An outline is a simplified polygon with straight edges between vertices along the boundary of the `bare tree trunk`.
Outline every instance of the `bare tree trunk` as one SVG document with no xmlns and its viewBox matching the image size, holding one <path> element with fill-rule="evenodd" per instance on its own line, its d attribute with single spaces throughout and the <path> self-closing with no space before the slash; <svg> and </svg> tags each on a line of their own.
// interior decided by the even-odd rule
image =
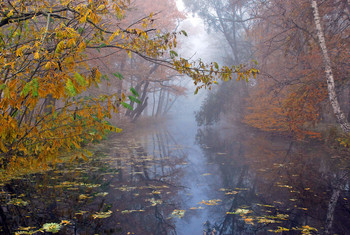
<svg viewBox="0 0 350 235">
<path fill-rule="evenodd" d="M 155 95 L 155 91 L 153 91 L 153 104 L 152 113 L 152 117 L 156 116 L 155 115 L 155 110 L 156 102 Z"/>
<path fill-rule="evenodd" d="M 165 100 L 165 104 L 162 114 L 164 117 L 166 114 L 166 112 L 168 108 L 169 104 L 169 99 L 170 93 L 171 92 L 167 91 L 167 96 Z"/>
<path fill-rule="evenodd" d="M 337 173 L 335 178 L 331 180 L 331 188 L 333 188 L 332 194 L 328 204 L 328 208 L 326 218 L 325 230 L 325 234 L 333 234 L 332 232 L 333 224 L 335 213 L 335 211 L 340 194 L 345 188 L 346 182 L 348 181 L 348 177 L 346 172 L 339 172 L 341 173 Z"/>
<path fill-rule="evenodd" d="M 163 88 L 161 88 L 159 96 L 158 105 L 156 113 L 155 117 L 156 115 L 156 117 L 160 116 L 161 113 L 163 108 L 164 95 L 163 92 L 164 94 Z"/>
<path fill-rule="evenodd" d="M 339 198 L 340 192 L 340 188 L 337 188 L 333 189 L 332 195 L 329 202 L 328 207 L 326 219 L 326 225 L 325 234 L 330 234 L 332 229 L 333 224 L 334 216 L 335 209 Z"/>
<path fill-rule="evenodd" d="M 132 122 L 136 122 L 136 121 L 147 106 L 148 104 L 148 97 L 146 97 L 145 101 L 141 104 L 143 105 L 138 105 L 136 109 L 134 110 L 135 112 L 132 117 Z"/>
<path fill-rule="evenodd" d="M 349 133 L 350 131 L 350 126 L 346 119 L 344 114 L 340 107 L 335 89 L 335 86 L 333 74 L 331 66 L 331 62 L 329 57 L 327 48 L 326 46 L 324 34 L 322 30 L 318 8 L 316 0 L 311 0 L 311 4 L 313 9 L 314 17 L 318 39 L 319 39 L 319 43 L 321 50 L 324 62 L 325 70 L 327 81 L 329 98 L 335 115 L 337 119 L 337 121 L 340 125 L 342 129 L 345 133 Z"/>
<path fill-rule="evenodd" d="M 175 98 L 173 100 L 164 112 L 164 115 L 168 113 L 171 109 L 174 104 L 179 96 L 175 96 Z"/>
</svg>

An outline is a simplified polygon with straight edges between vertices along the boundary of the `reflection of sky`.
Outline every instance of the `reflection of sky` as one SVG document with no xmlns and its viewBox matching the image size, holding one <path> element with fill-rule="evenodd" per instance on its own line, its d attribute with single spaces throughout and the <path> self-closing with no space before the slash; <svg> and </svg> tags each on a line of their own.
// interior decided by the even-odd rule
<svg viewBox="0 0 350 235">
<path fill-rule="evenodd" d="M 193 110 L 189 104 L 186 109 L 181 110 L 184 115 L 174 115 L 172 119 L 168 123 L 169 132 L 172 133 L 178 144 L 184 146 L 184 151 L 188 157 L 188 164 L 185 169 L 185 173 L 181 184 L 187 188 L 186 193 L 182 195 L 188 208 L 183 208 L 179 209 L 186 209 L 188 214 L 192 214 L 183 219 L 179 219 L 176 224 L 176 230 L 179 235 L 186 234 L 202 234 L 203 229 L 203 225 L 207 220 L 211 220 L 212 215 L 208 213 L 208 206 L 198 203 L 204 200 L 216 199 L 212 196 L 216 192 L 212 192 L 214 186 L 219 187 L 220 181 L 217 174 L 214 173 L 216 167 L 207 164 L 206 160 L 199 146 L 195 144 L 195 136 L 197 132 L 197 126 L 194 119 Z M 189 209 L 190 207 L 198 207 L 200 206 L 206 209 L 202 209 L 193 211 Z M 209 173 L 212 175 L 204 175 Z M 193 212 L 196 215 L 192 215 Z"/>
</svg>

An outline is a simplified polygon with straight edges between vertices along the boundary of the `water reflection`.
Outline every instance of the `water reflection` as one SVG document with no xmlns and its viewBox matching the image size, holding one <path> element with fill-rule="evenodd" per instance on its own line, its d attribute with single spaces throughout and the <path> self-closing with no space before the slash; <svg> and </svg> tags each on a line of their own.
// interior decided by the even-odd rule
<svg viewBox="0 0 350 235">
<path fill-rule="evenodd" d="M 16 231 L 21 233 L 38 231 L 44 223 L 61 223 L 62 227 L 59 234 L 128 234 L 175 234 L 174 218 L 182 216 L 181 203 L 176 195 L 181 188 L 178 183 L 187 157 L 166 131 L 160 131 L 149 134 L 145 137 L 134 138 L 130 136 L 124 136 L 120 138 L 111 138 L 96 146 L 94 150 L 95 154 L 90 162 L 81 162 L 77 164 L 62 164 L 57 166 L 55 170 L 44 174 L 30 175 L 23 179 L 14 180 L 2 187 L 0 212 L 1 220 L 1 234 L 12 234 Z"/>
<path fill-rule="evenodd" d="M 222 191 L 222 203 L 219 209 L 215 208 L 214 214 L 221 210 L 221 218 L 211 221 L 212 226 L 208 228 L 209 232 L 215 229 L 218 234 L 263 234 L 277 232 L 288 232 L 288 234 L 321 234 L 326 233 L 347 234 L 350 230 L 350 209 L 348 201 L 349 193 L 349 158 L 346 153 L 342 154 L 319 143 L 294 142 L 278 137 L 250 133 L 243 129 L 240 134 L 239 129 L 228 131 L 207 129 L 198 131 L 197 139 L 208 162 L 212 162 L 218 166 L 223 185 L 221 189 L 212 189 Z"/>
<path fill-rule="evenodd" d="M 232 234 L 272 234 L 276 232 L 292 234 L 347 234 L 350 230 L 349 181 L 349 155 L 316 142 L 294 142 L 287 139 L 255 133 L 240 127 L 233 129 L 202 129 L 198 131 L 195 142 L 196 130 L 190 122 L 180 122 L 176 125 L 171 124 L 171 134 L 166 128 L 139 130 L 120 137 L 113 136 L 93 147 L 90 161 L 85 162 L 58 164 L 55 170 L 42 174 L 31 175 L 9 182 L 1 187 L 0 234 L 13 234 L 19 231 L 27 235 L 31 231 L 37 231 L 46 223 L 61 223 L 61 228 L 58 234 L 137 234 L 204 234 Z"/>
</svg>

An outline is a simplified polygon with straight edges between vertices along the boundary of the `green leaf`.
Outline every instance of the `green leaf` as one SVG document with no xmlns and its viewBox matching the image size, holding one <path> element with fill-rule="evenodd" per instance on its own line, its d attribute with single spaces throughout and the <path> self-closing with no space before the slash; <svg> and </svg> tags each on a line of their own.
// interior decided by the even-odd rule
<svg viewBox="0 0 350 235">
<path fill-rule="evenodd" d="M 110 81 L 109 77 L 106 75 L 102 75 L 101 78 L 103 80 L 105 80 Z"/>
<path fill-rule="evenodd" d="M 96 49 L 100 54 L 100 48 L 106 47 L 108 45 L 104 43 L 103 43 L 97 48 Z"/>
<path fill-rule="evenodd" d="M 98 47 L 101 48 L 106 47 L 108 45 L 104 43 L 103 43 Z"/>
<path fill-rule="evenodd" d="M 107 97 L 104 95 L 100 95 L 100 97 L 99 97 L 102 102 L 104 102 L 105 101 Z"/>
<path fill-rule="evenodd" d="M 135 97 L 133 96 L 128 96 L 130 100 L 139 104 L 141 104 L 141 101 Z"/>
<path fill-rule="evenodd" d="M 130 91 L 137 97 L 139 97 L 139 95 L 135 88 L 132 87 L 131 89 L 130 87 Z"/>
<path fill-rule="evenodd" d="M 34 78 L 32 82 L 33 84 L 32 89 L 32 93 L 33 97 L 38 97 L 39 95 L 38 93 L 39 85 L 38 81 L 35 77 L 35 80 Z"/>
<path fill-rule="evenodd" d="M 29 30 L 28 25 L 28 20 L 26 20 L 24 26 L 27 32 Z"/>
<path fill-rule="evenodd" d="M 132 111 L 133 111 L 133 108 L 128 104 L 124 102 L 120 103 L 126 108 Z"/>
<path fill-rule="evenodd" d="M 26 84 L 23 88 L 23 89 L 20 94 L 22 96 L 27 96 L 30 91 L 32 91 L 33 98 L 34 97 L 38 97 L 39 93 L 38 95 L 39 84 L 37 78 L 34 79 Z"/>
<path fill-rule="evenodd" d="M 6 86 L 7 85 L 4 84 L 0 85 L 0 90 L 3 90 Z"/>
<path fill-rule="evenodd" d="M 171 50 L 170 52 L 170 56 L 173 60 L 173 58 L 178 56 L 178 55 L 175 51 Z"/>
<path fill-rule="evenodd" d="M 124 79 L 123 75 L 118 72 L 117 73 L 113 73 L 113 75 L 121 80 Z"/>
<path fill-rule="evenodd" d="M 24 87 L 21 93 L 21 96 L 26 96 L 32 88 L 31 86 L 31 82 L 28 82 Z"/>
<path fill-rule="evenodd" d="M 83 33 L 85 29 L 81 27 L 79 27 L 78 30 L 79 34 L 82 34 Z"/>
<path fill-rule="evenodd" d="M 219 67 L 217 62 L 214 62 L 214 67 L 217 69 L 219 69 Z"/>
<path fill-rule="evenodd" d="M 18 113 L 18 110 L 16 110 L 12 116 L 12 117 L 16 117 Z"/>
<path fill-rule="evenodd" d="M 181 30 L 180 33 L 181 33 L 185 36 L 187 37 L 188 36 L 186 31 L 185 30 Z"/>
<path fill-rule="evenodd" d="M 58 116 L 58 113 L 57 112 L 53 112 L 52 115 L 52 116 L 55 120 Z"/>
<path fill-rule="evenodd" d="M 87 82 L 86 82 L 85 78 L 78 73 L 76 73 L 75 72 L 74 77 L 78 83 L 82 86 L 86 86 Z"/>
<path fill-rule="evenodd" d="M 197 87 L 194 93 L 196 95 L 198 92 L 199 88 Z"/>
<path fill-rule="evenodd" d="M 76 91 L 72 81 L 70 80 L 72 79 L 68 79 L 66 83 L 66 91 L 68 95 L 72 97 L 76 95 Z"/>
</svg>

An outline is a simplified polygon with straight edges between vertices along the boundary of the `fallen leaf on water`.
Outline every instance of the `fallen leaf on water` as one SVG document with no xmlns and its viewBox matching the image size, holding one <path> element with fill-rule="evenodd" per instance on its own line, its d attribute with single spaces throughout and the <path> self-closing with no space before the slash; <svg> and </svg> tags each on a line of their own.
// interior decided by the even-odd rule
<svg viewBox="0 0 350 235">
<path fill-rule="evenodd" d="M 219 202 L 223 201 L 220 199 L 212 199 L 214 200 L 209 200 L 207 201 L 203 200 L 197 204 L 213 205 L 219 205 Z"/>
<path fill-rule="evenodd" d="M 180 218 L 184 217 L 185 213 L 185 210 L 179 210 L 175 209 L 172 213 L 171 215 L 172 217 L 176 217 Z"/>
<path fill-rule="evenodd" d="M 240 214 L 241 215 L 250 213 L 253 212 L 247 209 L 239 209 L 241 208 L 237 209 L 234 213 L 235 214 Z"/>
<path fill-rule="evenodd" d="M 111 216 L 112 212 L 113 211 L 108 210 L 110 211 L 104 212 L 97 212 L 91 216 L 95 219 L 99 218 L 97 219 L 100 219 L 107 218 Z"/>
<path fill-rule="evenodd" d="M 83 200 L 87 198 L 88 198 L 88 196 L 84 194 L 80 194 L 82 195 L 79 195 L 79 200 Z"/>
<path fill-rule="evenodd" d="M 86 211 L 78 211 L 80 212 L 76 212 L 75 215 L 82 215 L 88 212 Z"/>
<path fill-rule="evenodd" d="M 236 191 L 232 191 L 230 192 L 226 192 L 225 195 L 234 195 L 239 193 Z"/>
<path fill-rule="evenodd" d="M 254 225 L 253 220 L 252 218 L 245 218 L 244 220 L 246 224 L 249 224 Z"/>
<path fill-rule="evenodd" d="M 100 196 L 104 197 L 109 194 L 107 193 L 109 192 L 99 192 L 101 193 L 97 193 L 96 196 Z"/>
<path fill-rule="evenodd" d="M 126 214 L 136 212 L 142 212 L 146 211 L 141 209 L 139 210 L 125 210 L 121 211 L 122 214 Z"/>
</svg>

